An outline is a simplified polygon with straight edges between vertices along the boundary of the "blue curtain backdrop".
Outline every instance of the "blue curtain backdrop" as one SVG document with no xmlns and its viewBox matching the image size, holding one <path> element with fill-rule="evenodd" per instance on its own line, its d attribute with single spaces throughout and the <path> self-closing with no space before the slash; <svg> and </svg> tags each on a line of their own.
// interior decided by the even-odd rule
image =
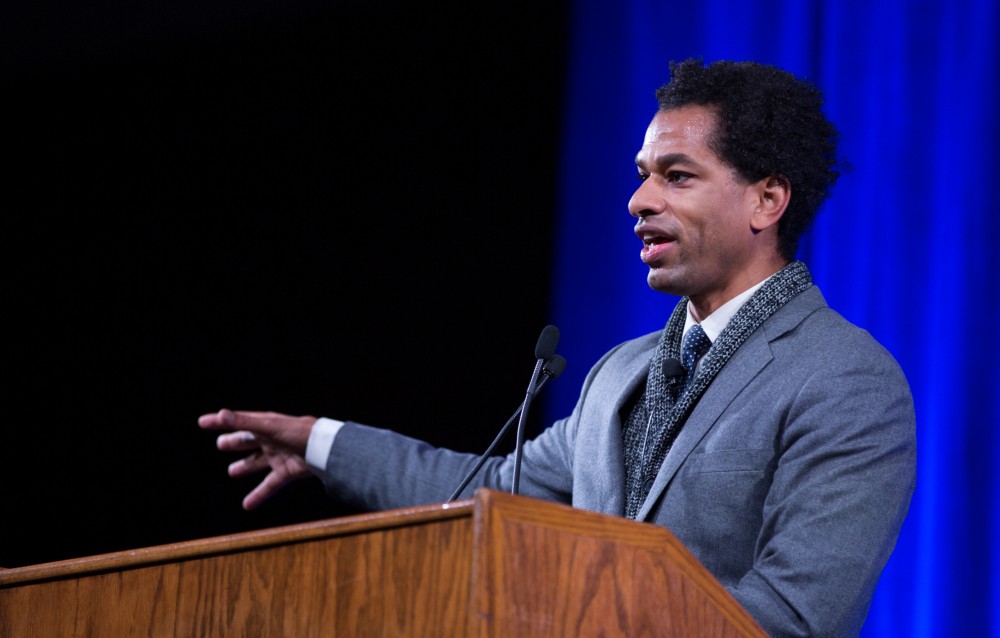
<svg viewBox="0 0 1000 638">
<path fill-rule="evenodd" d="M 662 327 L 676 299 L 649 291 L 626 203 L 637 183 L 632 160 L 655 108 L 654 90 L 668 77 L 668 61 L 686 58 L 753 60 L 778 65 L 818 85 L 827 95 L 827 113 L 842 132 L 842 155 L 850 163 L 800 250 L 831 306 L 872 333 L 902 364 L 914 392 L 918 418 L 918 486 L 904 529 L 878 589 L 864 629 L 864 636 L 1000 636 L 1000 556 L 991 543 L 1000 536 L 1000 505 L 997 501 L 1000 409 L 1000 349 L 996 330 L 1000 316 L 1000 252 L 994 248 L 1000 228 L 994 193 L 1000 180 L 997 79 L 1000 75 L 997 40 L 998 9 L 996 1 L 707 1 L 695 3 L 578 0 L 573 9 L 561 171 L 552 318 L 562 331 L 560 350 L 570 362 L 565 375 L 546 392 L 546 409 L 552 418 L 569 413 L 587 369 L 604 351 L 620 341 Z"/>
</svg>

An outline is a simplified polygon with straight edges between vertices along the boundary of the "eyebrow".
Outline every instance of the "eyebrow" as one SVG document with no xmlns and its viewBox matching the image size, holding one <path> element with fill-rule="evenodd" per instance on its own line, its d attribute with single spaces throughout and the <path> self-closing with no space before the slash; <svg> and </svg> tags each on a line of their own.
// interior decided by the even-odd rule
<svg viewBox="0 0 1000 638">
<path fill-rule="evenodd" d="M 668 153 L 657 156 L 653 159 L 653 163 L 658 170 L 662 170 L 669 166 L 680 164 L 685 164 L 695 166 L 700 166 L 700 164 L 687 154 L 683 153 Z M 639 153 L 635 159 L 635 165 L 642 167 Z"/>
</svg>

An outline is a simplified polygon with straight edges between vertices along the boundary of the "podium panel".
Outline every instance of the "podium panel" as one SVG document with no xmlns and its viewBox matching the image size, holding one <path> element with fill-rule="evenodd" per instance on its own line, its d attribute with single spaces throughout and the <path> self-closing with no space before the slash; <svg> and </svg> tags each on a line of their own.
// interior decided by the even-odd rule
<svg viewBox="0 0 1000 638">
<path fill-rule="evenodd" d="M 550 504 L 539 507 L 536 501 L 486 491 L 478 496 L 474 572 L 474 598 L 479 622 L 470 635 L 534 637 L 621 636 L 731 637 L 766 636 L 762 629 L 685 547 L 666 528 Z"/>
<path fill-rule="evenodd" d="M 722 638 L 767 635 L 667 529 L 523 497 L 480 489 L 473 499 L 361 515 L 0 571 L 0 638 L 96 636 L 106 637 L 183 638 L 198 636 L 308 637 L 315 636 L 500 637 L 607 636 L 706 636 Z"/>
</svg>

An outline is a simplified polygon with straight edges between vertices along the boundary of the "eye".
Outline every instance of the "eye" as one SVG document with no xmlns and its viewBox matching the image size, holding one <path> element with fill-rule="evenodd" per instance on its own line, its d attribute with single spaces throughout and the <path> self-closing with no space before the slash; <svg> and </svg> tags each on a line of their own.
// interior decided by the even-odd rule
<svg viewBox="0 0 1000 638">
<path fill-rule="evenodd" d="M 671 170 L 666 173 L 666 178 L 668 182 L 675 183 L 681 183 L 692 177 L 692 175 L 684 172 Z"/>
<path fill-rule="evenodd" d="M 639 171 L 637 175 L 638 179 L 641 181 L 645 181 L 649 178 L 649 174 L 642 171 Z"/>
</svg>

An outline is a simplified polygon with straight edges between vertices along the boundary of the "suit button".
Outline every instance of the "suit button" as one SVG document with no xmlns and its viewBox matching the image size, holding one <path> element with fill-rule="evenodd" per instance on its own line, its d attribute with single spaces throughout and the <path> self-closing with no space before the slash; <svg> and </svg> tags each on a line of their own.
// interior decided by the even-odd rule
<svg viewBox="0 0 1000 638">
<path fill-rule="evenodd" d="M 651 490 L 655 481 L 655 478 L 649 478 L 643 482 L 643 491 L 648 494 Z"/>
</svg>

